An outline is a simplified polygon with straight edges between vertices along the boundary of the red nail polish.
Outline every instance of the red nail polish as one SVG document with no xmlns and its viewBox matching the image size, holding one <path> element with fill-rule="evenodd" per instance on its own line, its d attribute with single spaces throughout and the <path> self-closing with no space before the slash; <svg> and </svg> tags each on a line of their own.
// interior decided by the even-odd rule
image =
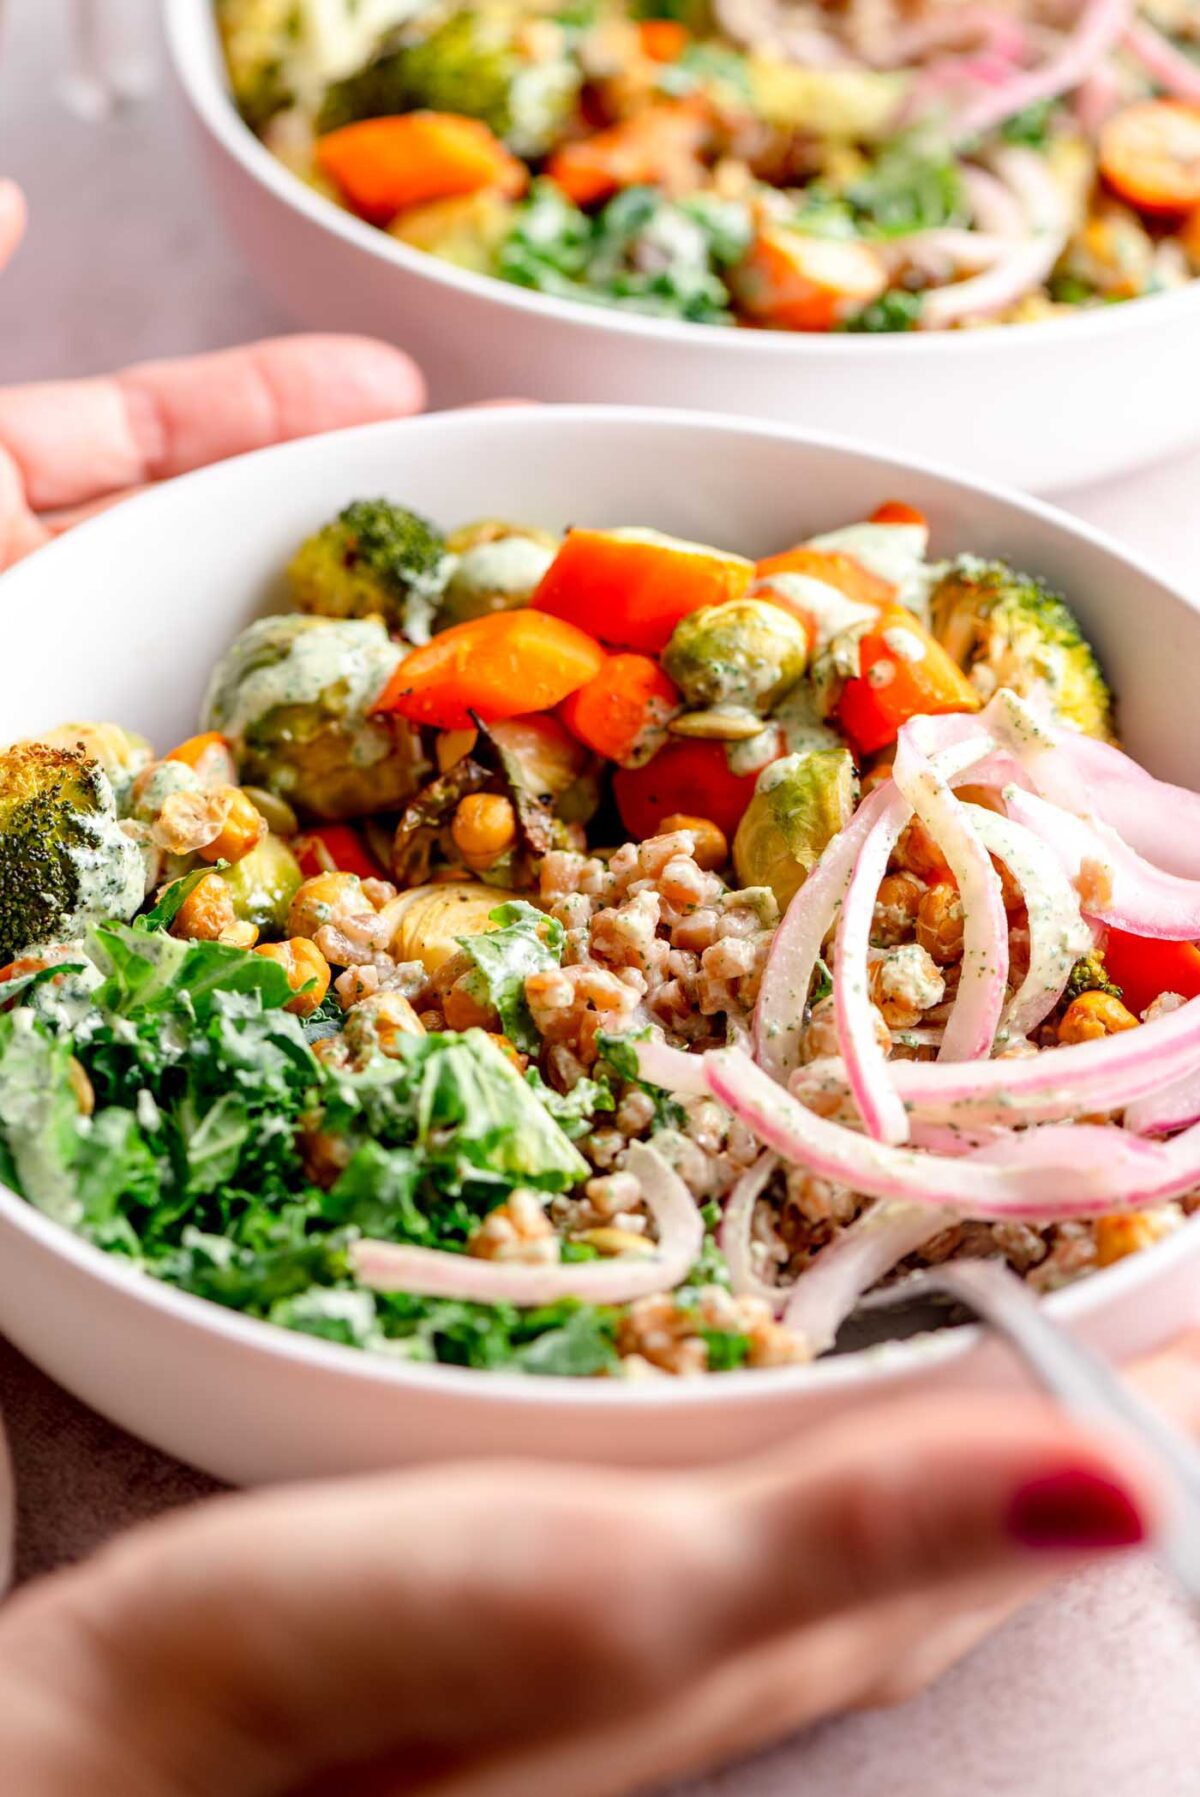
<svg viewBox="0 0 1200 1797">
<path fill-rule="evenodd" d="M 1068 1468 L 1028 1482 L 1015 1492 L 1007 1516 L 1008 1530 L 1024 1547 L 1062 1551 L 1112 1549 L 1137 1545 L 1146 1538 L 1146 1525 L 1138 1507 L 1124 1487 L 1085 1468 Z"/>
</svg>

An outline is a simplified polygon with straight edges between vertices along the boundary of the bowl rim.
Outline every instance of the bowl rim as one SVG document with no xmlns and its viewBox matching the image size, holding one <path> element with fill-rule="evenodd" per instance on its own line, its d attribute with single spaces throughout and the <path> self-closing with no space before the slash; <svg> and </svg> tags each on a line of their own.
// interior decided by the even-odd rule
<svg viewBox="0 0 1200 1797">
<path fill-rule="evenodd" d="M 1103 342 L 1182 314 L 1193 314 L 1200 325 L 1200 275 L 1181 288 L 1063 317 L 986 330 L 868 334 L 808 333 L 749 329 L 651 317 L 616 308 L 563 299 L 465 269 L 414 249 L 341 208 L 308 186 L 268 150 L 241 118 L 218 71 L 220 52 L 211 0 L 165 0 L 164 26 L 169 55 L 177 80 L 201 124 L 251 178 L 308 221 L 385 264 L 464 295 L 585 331 L 588 327 L 657 343 L 724 345 L 733 356 L 790 356 L 799 361 L 898 356 L 914 359 L 944 354 L 956 357 L 1019 354 L 1007 344 L 1052 347 L 1066 331 L 1075 339 Z"/>
<path fill-rule="evenodd" d="M 443 1393 L 449 1401 L 490 1393 L 497 1400 L 521 1404 L 703 1408 L 729 1399 L 739 1404 L 784 1401 L 802 1384 L 816 1394 L 889 1387 L 922 1371 L 956 1365 L 977 1346 L 983 1332 L 975 1325 L 875 1346 L 797 1366 L 733 1371 L 714 1379 L 629 1381 L 545 1376 L 408 1361 L 303 1335 L 169 1286 L 79 1237 L 0 1182 L 0 1231 L 11 1228 L 88 1278 L 203 1334 L 334 1375 Z M 900 463 L 970 501 L 998 502 L 1104 554 L 1141 580 L 1150 580 L 1188 612 L 1200 613 L 1200 606 L 1148 563 L 1087 524 L 1032 496 L 846 438 L 752 418 L 647 406 L 526 406 L 461 410 L 364 425 L 257 450 L 164 482 L 83 523 L 0 576 L 10 601 L 20 606 L 26 587 L 35 606 L 39 587 L 58 585 L 58 565 L 83 552 L 93 566 L 112 566 L 125 553 L 122 537 L 157 509 L 168 515 L 179 494 L 212 487 L 216 514 L 222 483 L 237 485 L 252 471 L 279 463 L 279 481 L 291 464 L 337 460 L 341 449 L 360 442 L 405 445 L 426 435 L 462 436 L 466 454 L 487 456 L 489 436 L 501 440 L 514 432 L 559 433 L 604 423 L 636 430 L 669 429 L 721 438 L 767 439 L 819 451 Z M 1099 1300 L 1119 1304 L 1181 1260 L 1200 1255 L 1200 1214 L 1152 1246 L 1043 1299 L 1062 1323 L 1085 1322 Z"/>
</svg>

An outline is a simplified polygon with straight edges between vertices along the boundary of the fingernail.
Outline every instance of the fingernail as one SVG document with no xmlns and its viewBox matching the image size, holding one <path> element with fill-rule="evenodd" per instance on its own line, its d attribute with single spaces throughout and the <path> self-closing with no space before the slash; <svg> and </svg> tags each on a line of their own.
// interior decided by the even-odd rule
<svg viewBox="0 0 1200 1797">
<path fill-rule="evenodd" d="M 1068 1468 L 1025 1483 L 1014 1494 L 1007 1517 L 1009 1531 L 1024 1547 L 1062 1551 L 1110 1549 L 1135 1546 L 1146 1539 L 1146 1525 L 1138 1505 L 1122 1485 L 1084 1468 Z"/>
</svg>

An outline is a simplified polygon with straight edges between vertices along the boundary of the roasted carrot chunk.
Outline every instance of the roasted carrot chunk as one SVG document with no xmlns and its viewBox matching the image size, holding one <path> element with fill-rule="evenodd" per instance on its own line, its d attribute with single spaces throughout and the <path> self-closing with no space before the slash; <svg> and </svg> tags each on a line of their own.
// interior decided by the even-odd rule
<svg viewBox="0 0 1200 1797">
<path fill-rule="evenodd" d="M 1112 116 L 1100 130 L 1099 166 L 1106 180 L 1126 200 L 1143 210 L 1159 213 L 1184 213 L 1200 205 L 1200 106 L 1172 100 L 1154 99 L 1131 104 Z"/>
<path fill-rule="evenodd" d="M 586 207 L 600 203 L 628 186 L 653 185 L 675 193 L 694 187 L 700 171 L 698 157 L 711 132 L 703 109 L 688 101 L 651 106 L 576 143 L 565 144 L 550 157 L 547 174 L 577 206 Z"/>
<path fill-rule="evenodd" d="M 384 225 L 407 208 L 492 188 L 512 197 L 523 191 L 528 179 L 527 170 L 482 121 L 454 114 L 419 111 L 406 114 L 362 120 L 320 137 L 316 152 L 318 167 L 336 183 L 349 205 L 365 219 Z"/>
<path fill-rule="evenodd" d="M 650 530 L 570 530 L 530 603 L 540 610 L 564 618 L 612 645 L 653 654 L 665 647 L 678 620 L 700 607 L 740 597 L 748 586 L 755 568 L 747 559 L 706 546 L 667 537 Z"/>
<path fill-rule="evenodd" d="M 888 286 L 887 270 L 877 252 L 866 243 L 807 235 L 781 227 L 769 226 L 760 231 L 741 263 L 731 273 L 731 284 L 744 314 L 752 321 L 772 328 L 809 332 L 827 332 L 881 296 Z"/>
<path fill-rule="evenodd" d="M 646 745 L 680 707 L 678 690 L 652 657 L 633 652 L 611 654 L 596 676 L 564 701 L 559 716 L 573 735 L 595 752 L 619 764 L 633 763 L 644 756 Z"/>
<path fill-rule="evenodd" d="M 858 756 L 865 756 L 893 743 L 901 726 L 913 716 L 977 710 L 981 703 L 979 695 L 950 656 L 911 613 L 896 604 L 882 613 L 878 625 L 860 640 L 860 675 L 847 681 L 837 708 L 837 717 Z"/>
<path fill-rule="evenodd" d="M 702 815 L 716 826 L 731 841 L 743 814 L 753 796 L 760 768 L 747 774 L 735 774 L 730 768 L 724 743 L 697 739 L 672 739 L 644 767 L 618 770 L 613 779 L 613 793 L 621 819 L 632 840 L 642 840 L 661 831 L 665 819 L 674 815 Z"/>
<path fill-rule="evenodd" d="M 376 712 L 396 712 L 412 721 L 445 729 L 466 729 L 477 717 L 488 723 L 554 707 L 601 670 L 606 654 L 595 640 L 570 623 L 534 610 L 491 613 L 449 628 L 404 657 L 376 706 Z"/>
</svg>

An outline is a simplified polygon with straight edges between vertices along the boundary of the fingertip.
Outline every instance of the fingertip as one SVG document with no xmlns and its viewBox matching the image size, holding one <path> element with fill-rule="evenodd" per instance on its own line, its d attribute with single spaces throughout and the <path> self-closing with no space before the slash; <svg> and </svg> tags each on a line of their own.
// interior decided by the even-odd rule
<svg viewBox="0 0 1200 1797">
<path fill-rule="evenodd" d="M 25 232 L 27 221 L 27 206 L 22 190 L 11 179 L 0 177 L 0 268 L 8 261 L 18 246 Z"/>
<path fill-rule="evenodd" d="M 261 344 L 259 353 L 285 381 L 290 391 L 290 404 L 309 411 L 310 417 L 297 419 L 309 429 L 318 430 L 405 417 L 421 412 L 426 402 L 427 388 L 422 371 L 407 353 L 395 345 L 364 336 L 307 334 Z"/>
</svg>

